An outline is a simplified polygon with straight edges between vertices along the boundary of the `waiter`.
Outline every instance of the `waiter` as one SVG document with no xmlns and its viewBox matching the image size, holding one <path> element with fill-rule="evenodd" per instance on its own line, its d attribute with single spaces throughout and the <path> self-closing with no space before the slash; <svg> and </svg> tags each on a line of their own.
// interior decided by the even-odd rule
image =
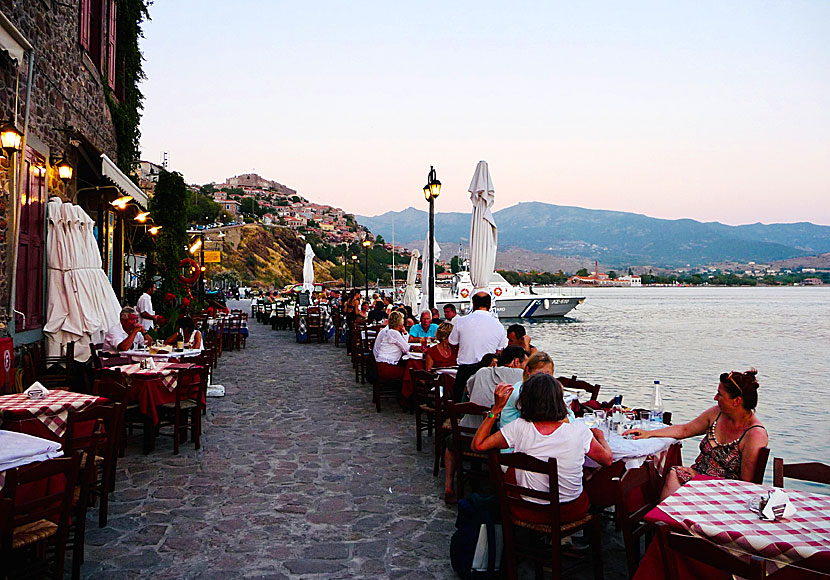
<svg viewBox="0 0 830 580">
<path fill-rule="evenodd" d="M 161 316 L 155 315 L 151 298 L 156 289 L 156 285 L 154 281 L 146 281 L 142 289 L 143 293 L 139 298 L 137 303 L 136 310 L 139 314 L 140 318 L 140 322 L 145 331 L 150 331 L 156 322 L 160 322 Z"/>
</svg>

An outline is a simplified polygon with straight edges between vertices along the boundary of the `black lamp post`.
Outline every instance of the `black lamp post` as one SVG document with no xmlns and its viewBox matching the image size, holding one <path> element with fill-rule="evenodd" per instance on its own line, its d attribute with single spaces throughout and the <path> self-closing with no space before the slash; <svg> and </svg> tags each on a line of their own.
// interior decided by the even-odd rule
<svg viewBox="0 0 830 580">
<path fill-rule="evenodd" d="M 435 304 L 435 269 L 434 246 L 435 241 L 434 228 L 434 201 L 440 194 L 441 183 L 437 178 L 436 173 L 432 165 L 428 177 L 428 182 L 423 188 L 424 195 L 429 204 L 429 232 L 428 253 L 429 257 L 428 262 L 429 274 L 429 308 L 431 311 Z"/>
<path fill-rule="evenodd" d="M 369 256 L 368 251 L 372 241 L 367 238 L 362 243 L 365 249 L 365 299 L 368 303 L 368 274 Z"/>
<path fill-rule="evenodd" d="M 356 273 L 357 263 L 359 259 L 357 255 L 353 254 L 351 257 L 353 265 L 352 290 L 353 288 L 353 291 L 356 287 Z"/>
</svg>

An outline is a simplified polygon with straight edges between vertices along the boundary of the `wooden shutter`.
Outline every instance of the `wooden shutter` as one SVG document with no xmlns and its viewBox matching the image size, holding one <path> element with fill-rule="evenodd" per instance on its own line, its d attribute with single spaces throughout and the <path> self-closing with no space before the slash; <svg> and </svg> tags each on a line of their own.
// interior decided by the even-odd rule
<svg viewBox="0 0 830 580">
<path fill-rule="evenodd" d="M 27 147 L 25 158 L 25 176 L 23 184 L 25 199 L 21 209 L 16 286 L 16 310 L 25 313 L 25 326 L 21 317 L 16 316 L 16 330 L 27 330 L 41 327 L 44 323 L 44 281 L 45 271 L 44 264 L 46 178 L 33 169 L 33 167 L 45 167 L 45 158 Z"/>
<path fill-rule="evenodd" d="M 91 15 L 91 0 L 80 0 L 80 21 L 79 25 L 80 31 L 80 43 L 85 50 L 90 51 L 90 37 Z"/>
<path fill-rule="evenodd" d="M 115 90 L 116 54 L 116 21 L 117 9 L 115 0 L 109 0 L 108 7 L 108 22 L 107 45 L 107 78 L 109 86 L 112 90 Z"/>
</svg>

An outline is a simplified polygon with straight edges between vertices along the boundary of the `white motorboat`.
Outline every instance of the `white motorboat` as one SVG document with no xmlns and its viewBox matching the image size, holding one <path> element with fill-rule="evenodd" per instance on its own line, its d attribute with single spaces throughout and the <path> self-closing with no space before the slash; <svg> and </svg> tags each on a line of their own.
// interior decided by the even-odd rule
<svg viewBox="0 0 830 580">
<path fill-rule="evenodd" d="M 490 282 L 489 289 L 495 300 L 495 310 L 500 318 L 530 318 L 563 317 L 585 300 L 585 296 L 569 296 L 548 288 L 536 289 L 520 285 L 514 286 L 507 282 L 500 273 L 494 272 Z M 470 306 L 470 295 L 475 290 L 467 270 L 455 274 L 451 287 L 436 287 L 435 307 L 441 312 L 445 304 L 454 304 L 460 314 L 466 313 Z"/>
</svg>

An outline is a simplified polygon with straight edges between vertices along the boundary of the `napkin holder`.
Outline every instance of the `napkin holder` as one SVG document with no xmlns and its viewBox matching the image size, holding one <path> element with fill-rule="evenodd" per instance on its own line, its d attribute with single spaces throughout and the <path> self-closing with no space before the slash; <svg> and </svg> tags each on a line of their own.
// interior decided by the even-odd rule
<svg viewBox="0 0 830 580">
<path fill-rule="evenodd" d="M 779 520 L 783 518 L 788 518 L 795 514 L 796 510 L 786 493 L 779 489 L 769 490 L 766 496 L 758 496 L 751 501 L 750 507 L 762 520 L 775 521 Z"/>
<path fill-rule="evenodd" d="M 49 390 L 39 382 L 37 381 L 24 391 L 30 400 L 40 400 L 44 398 L 49 395 Z"/>
</svg>

